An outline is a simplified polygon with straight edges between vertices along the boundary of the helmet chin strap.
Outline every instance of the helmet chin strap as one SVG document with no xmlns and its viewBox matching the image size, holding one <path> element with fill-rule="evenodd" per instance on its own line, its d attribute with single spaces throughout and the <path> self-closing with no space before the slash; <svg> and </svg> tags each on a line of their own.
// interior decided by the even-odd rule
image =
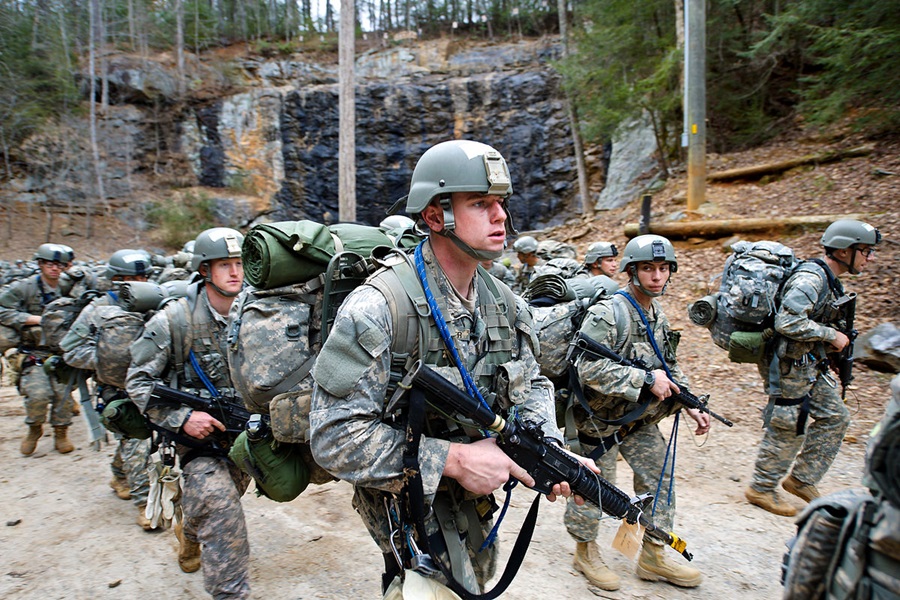
<svg viewBox="0 0 900 600">
<path fill-rule="evenodd" d="M 437 234 L 448 238 L 461 250 L 473 258 L 479 261 L 494 260 L 498 259 L 504 254 L 502 250 L 498 251 L 478 250 L 473 248 L 458 237 L 455 233 L 455 220 L 448 196 L 441 199 L 441 206 L 443 211 L 444 227 L 441 231 L 436 231 Z M 504 203 L 503 208 L 506 215 L 505 228 L 508 235 L 518 235 L 512 223 L 512 217 Z"/>
<path fill-rule="evenodd" d="M 855 260 L 857 253 L 856 249 L 852 246 L 847 249 L 851 249 L 851 255 L 850 262 L 848 263 L 839 259 L 835 257 L 833 253 L 829 253 L 828 256 L 835 262 L 847 268 L 849 273 L 853 275 L 857 275 L 861 273 L 855 266 Z"/>
</svg>

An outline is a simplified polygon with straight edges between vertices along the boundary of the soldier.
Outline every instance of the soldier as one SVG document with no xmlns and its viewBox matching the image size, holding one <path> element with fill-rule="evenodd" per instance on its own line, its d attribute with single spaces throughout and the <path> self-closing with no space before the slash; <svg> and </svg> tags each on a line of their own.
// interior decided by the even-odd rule
<svg viewBox="0 0 900 600">
<path fill-rule="evenodd" d="M 48 406 L 50 410 L 50 423 L 54 430 L 55 448 L 60 453 L 70 453 L 75 448 L 66 436 L 71 422 L 73 397 L 67 391 L 66 383 L 60 381 L 44 367 L 44 361 L 52 356 L 51 349 L 42 345 L 40 325 L 42 312 L 46 305 L 60 297 L 58 287 L 60 276 L 68 267 L 74 258 L 74 251 L 69 247 L 61 244 L 48 243 L 40 245 L 34 256 L 38 263 L 39 273 L 12 283 L 0 294 L 0 323 L 20 332 L 21 338 L 17 358 L 20 365 L 19 369 L 18 390 L 23 396 L 29 430 L 20 447 L 20 452 L 26 456 L 34 453 L 39 439 L 43 434 L 43 424 L 47 420 Z"/>
<path fill-rule="evenodd" d="M 245 520 L 240 500 L 250 481 L 227 457 L 225 450 L 233 440 L 224 434 L 225 426 L 211 414 L 185 407 L 148 406 L 154 383 L 164 383 L 195 395 L 228 397 L 234 395 L 226 359 L 227 315 L 235 297 L 243 288 L 243 268 L 241 258 L 242 234 L 230 228 L 212 228 L 197 236 L 191 268 L 199 273 L 198 280 L 189 287 L 187 297 L 168 303 L 148 321 L 143 334 L 131 347 L 132 360 L 126 383 L 126 391 L 135 404 L 158 426 L 176 433 L 179 442 L 176 448 L 182 470 L 183 483 L 182 506 L 184 514 L 183 529 L 176 525 L 175 531 L 180 543 L 178 558 L 181 569 L 186 572 L 198 571 L 202 562 L 205 590 L 216 598 L 249 598 L 249 547 Z M 210 436 L 218 441 L 217 445 L 208 444 Z"/>
<path fill-rule="evenodd" d="M 615 245 L 609 242 L 597 242 L 590 245 L 584 259 L 584 265 L 591 276 L 604 275 L 614 279 L 618 270 L 618 251 Z"/>
<path fill-rule="evenodd" d="M 536 266 L 543 264 L 543 260 L 537 256 L 538 242 L 534 237 L 528 236 L 521 236 L 513 243 L 513 248 L 521 265 L 516 276 L 516 284 L 512 289 L 518 294 L 523 293 L 531 279 L 534 275 Z"/>
<path fill-rule="evenodd" d="M 430 547 L 434 557 L 450 567 L 457 582 L 477 594 L 495 571 L 497 544 L 480 551 L 481 543 L 489 533 L 496 505 L 491 493 L 513 477 L 530 486 L 533 478 L 498 448 L 497 443 L 429 408 L 416 459 L 426 506 L 421 506 L 427 530 L 445 534 L 424 540 L 414 533 L 404 460 L 406 436 L 399 424 L 406 420 L 405 402 L 385 410 L 387 400 L 397 381 L 391 374 L 406 371 L 417 357 L 459 383 L 464 372 L 472 377 L 496 411 L 512 406 L 544 423 L 545 434 L 557 441 L 562 437 L 554 425 L 553 388 L 538 372 L 530 314 L 525 303 L 478 265 L 483 261 L 500 257 L 511 228 L 506 201 L 513 192 L 505 159 L 494 148 L 474 141 L 450 141 L 433 146 L 420 158 L 414 170 L 405 210 L 431 232 L 411 257 L 399 254 L 344 301 L 316 363 L 310 417 L 312 450 L 317 462 L 337 477 L 355 485 L 354 505 L 386 558 L 385 589 L 398 577 L 416 577 L 403 569 L 417 549 Z M 411 297 L 428 297 L 429 310 L 417 312 Z M 569 495 L 568 483 L 554 487 L 555 494 Z M 443 336 L 433 315 L 443 315 Z M 459 362 L 453 363 L 448 352 L 458 352 Z M 430 583 L 447 581 L 439 572 Z M 397 544 L 402 531 L 411 536 Z"/>
<path fill-rule="evenodd" d="M 850 341 L 838 328 L 842 315 L 833 303 L 845 294 L 839 277 L 847 273 L 854 275 L 861 273 L 874 258 L 875 246 L 882 240 L 879 231 L 870 225 L 856 220 L 838 220 L 827 227 L 821 239 L 825 257 L 803 262 L 784 284 L 780 308 L 775 318 L 775 329 L 778 335 L 773 354 L 759 368 L 770 400 L 764 437 L 759 448 L 752 482 L 744 494 L 750 503 L 778 515 L 793 516 L 798 510 L 776 491 L 780 479 L 787 476 L 781 484 L 783 489 L 807 502 L 820 496 L 816 486 L 830 467 L 840 448 L 844 434 L 850 423 L 850 415 L 828 372 L 828 353 L 843 351 Z M 812 418 L 812 423 L 805 427 L 807 416 Z"/>
<path fill-rule="evenodd" d="M 494 277 L 504 283 L 512 289 L 515 285 L 516 275 L 508 265 L 508 259 L 501 259 L 499 260 L 486 260 L 481 263 L 485 270 Z"/>
<path fill-rule="evenodd" d="M 603 358 L 595 359 L 583 354 L 576 363 L 578 377 L 591 412 L 576 403 L 574 411 L 575 422 L 584 455 L 593 452 L 603 438 L 611 435 L 624 424 L 640 419 L 640 425 L 601 457 L 598 462 L 603 476 L 614 483 L 616 458 L 619 450 L 634 472 L 634 491 L 639 494 L 656 492 L 662 473 L 667 446 L 658 426 L 660 420 L 679 411 L 679 405 L 666 399 L 687 384 L 687 378 L 680 368 L 675 354 L 679 335 L 673 332 L 657 298 L 663 294 L 678 264 L 670 241 L 658 235 L 642 235 L 631 240 L 626 246 L 620 270 L 629 274 L 629 283 L 626 289 L 590 307 L 580 329 L 582 333 L 628 359 L 641 358 L 655 368 L 648 372 Z M 574 565 L 593 585 L 605 590 L 619 589 L 620 579 L 604 564 L 596 542 L 601 512 L 594 506 L 577 506 L 570 502 L 565 513 L 565 527 L 577 542 Z M 659 542 L 646 536 L 635 573 L 641 578 L 652 581 L 663 580 L 682 587 L 694 587 L 700 584 L 703 575 L 696 569 L 670 561 Z M 672 530 L 676 499 L 661 497 L 655 500 L 654 522 L 663 529 Z M 686 410 L 697 425 L 697 436 L 709 430 L 709 415 L 693 410 Z M 667 473 L 658 489 L 669 490 L 671 482 Z M 648 403 L 640 414 L 633 415 L 645 398 Z"/>
<path fill-rule="evenodd" d="M 145 514 L 149 488 L 149 481 L 146 469 L 150 450 L 150 440 L 128 438 L 117 434 L 119 441 L 111 466 L 113 476 L 109 484 L 119 498 L 126 500 L 131 499 L 137 510 L 136 523 L 146 531 L 154 529 Z M 105 319 L 117 313 L 101 307 L 119 306 L 119 297 L 114 289 L 95 299 L 83 309 L 60 344 L 64 351 L 63 358 L 68 365 L 90 372 L 97 371 L 97 335 Z M 114 282 L 147 281 L 151 268 L 151 256 L 143 250 L 124 249 L 116 252 L 110 257 L 107 266 L 106 278 Z M 101 383 L 98 387 L 99 397 L 105 405 L 115 400 L 127 396 L 124 390 L 114 386 Z"/>
</svg>

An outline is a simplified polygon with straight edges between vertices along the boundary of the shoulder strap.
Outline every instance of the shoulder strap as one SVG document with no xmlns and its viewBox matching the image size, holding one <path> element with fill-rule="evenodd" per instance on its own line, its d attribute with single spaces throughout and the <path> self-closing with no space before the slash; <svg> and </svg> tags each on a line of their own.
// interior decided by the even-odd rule
<svg viewBox="0 0 900 600">
<path fill-rule="evenodd" d="M 169 323 L 169 327 L 172 338 L 172 356 L 174 363 L 174 372 L 172 376 L 172 387 L 177 387 L 177 379 L 180 373 L 184 373 L 184 364 L 192 344 L 190 325 L 188 315 L 192 306 L 187 298 L 180 298 L 169 304 L 173 308 L 165 310 Z"/>
</svg>

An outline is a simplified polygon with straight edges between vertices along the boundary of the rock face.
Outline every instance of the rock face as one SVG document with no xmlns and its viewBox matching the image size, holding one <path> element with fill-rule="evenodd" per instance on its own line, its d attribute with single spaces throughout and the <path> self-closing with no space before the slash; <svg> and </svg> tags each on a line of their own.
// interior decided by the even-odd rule
<svg viewBox="0 0 900 600">
<path fill-rule="evenodd" d="M 451 42 L 412 47 L 361 57 L 357 75 L 356 118 L 357 220 L 376 225 L 394 201 L 405 195 L 416 160 L 429 146 L 442 141 L 461 138 L 482 141 L 495 147 L 508 159 L 515 193 L 510 207 L 517 227 L 529 229 L 560 223 L 572 214 L 578 186 L 570 133 L 557 75 L 548 62 L 555 56 L 555 47 L 531 42 L 456 53 Z M 202 186 L 235 188 L 260 198 L 259 212 L 269 220 L 337 218 L 338 210 L 338 86 L 319 70 L 284 62 L 268 67 L 256 63 L 242 72 L 258 78 L 260 86 L 244 93 L 223 97 L 194 111 L 194 118 L 182 123 L 182 145 Z"/>
</svg>

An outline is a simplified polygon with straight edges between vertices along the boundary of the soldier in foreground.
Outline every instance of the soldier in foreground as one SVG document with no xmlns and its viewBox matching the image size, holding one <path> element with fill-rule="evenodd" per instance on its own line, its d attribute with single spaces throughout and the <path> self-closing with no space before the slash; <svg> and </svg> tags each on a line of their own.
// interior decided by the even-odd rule
<svg viewBox="0 0 900 600">
<path fill-rule="evenodd" d="M 682 407 L 668 398 L 687 384 L 687 379 L 677 363 L 676 352 L 679 334 L 673 332 L 657 298 L 664 293 L 677 266 L 674 249 L 669 240 L 657 235 L 643 235 L 632 239 L 625 248 L 620 270 L 630 275 L 627 289 L 590 307 L 579 332 L 628 359 L 640 358 L 654 367 L 651 371 L 621 365 L 609 359 L 583 355 L 576 363 L 579 381 L 591 411 L 575 404 L 575 421 L 584 454 L 589 454 L 622 426 L 640 420 L 640 425 L 598 459 L 602 476 L 615 484 L 616 458 L 619 451 L 634 471 L 634 492 L 656 494 L 658 481 L 664 469 L 666 442 L 657 425 L 661 420 L 677 412 Z M 605 565 L 596 542 L 601 511 L 592 505 L 578 506 L 570 502 L 565 513 L 565 526 L 576 542 L 574 566 L 594 585 L 606 591 L 620 588 L 620 578 Z M 652 581 L 662 580 L 681 587 L 695 587 L 701 583 L 702 575 L 697 569 L 670 561 L 660 542 L 645 535 L 636 571 L 640 578 Z M 659 489 L 663 490 L 655 501 L 654 523 L 670 531 L 674 522 L 675 498 L 666 496 L 672 480 L 667 472 Z M 697 424 L 696 435 L 709 431 L 709 415 L 693 409 L 685 410 Z M 643 410 L 634 415 L 643 400 L 647 402 Z"/>
<path fill-rule="evenodd" d="M 39 439 L 43 434 L 43 425 L 46 421 L 49 407 L 50 423 L 54 430 L 54 447 L 60 453 L 71 453 L 74 447 L 67 437 L 67 430 L 71 423 L 73 399 L 64 382 L 59 381 L 55 374 L 44 368 L 44 363 L 52 354 L 51 349 L 43 346 L 40 326 L 42 313 L 45 306 L 61 296 L 58 287 L 60 275 L 67 269 L 74 258 L 74 253 L 70 247 L 59 244 L 48 243 L 40 245 L 34 256 L 39 266 L 39 272 L 30 277 L 12 282 L 0 296 L 0 323 L 19 331 L 21 338 L 16 359 L 19 364 L 18 390 L 23 396 L 29 430 L 20 447 L 20 452 L 26 456 L 34 453 Z"/>
<path fill-rule="evenodd" d="M 552 384 L 539 374 L 529 311 L 524 302 L 478 265 L 499 256 L 512 229 L 506 204 L 512 192 L 507 165 L 500 153 L 483 143 L 451 140 L 432 147 L 417 161 L 405 209 L 431 232 L 410 258 L 400 255 L 351 294 L 342 305 L 313 372 L 316 383 L 310 414 L 312 450 L 317 462 L 334 475 L 355 485 L 354 505 L 385 557 L 384 589 L 395 598 L 404 579 L 422 580 L 434 590 L 448 580 L 441 574 L 421 568 L 427 561 L 419 551 L 430 546 L 435 559 L 451 567 L 454 578 L 470 592 L 479 593 L 495 571 L 498 545 L 480 546 L 490 531 L 497 506 L 492 493 L 511 478 L 533 486 L 534 480 L 498 447 L 497 442 L 426 407 L 424 431 L 415 457 L 424 499 L 427 531 L 444 534 L 419 540 L 413 529 L 405 452 L 407 445 L 403 425 L 409 417 L 405 401 L 387 406 L 397 382 L 391 373 L 408 371 L 416 357 L 461 386 L 463 373 L 470 374 L 494 411 L 502 414 L 512 406 L 544 423 L 544 434 L 558 441 L 562 438 L 555 426 Z M 419 317 L 409 295 L 430 298 L 428 316 Z M 553 494 L 569 495 L 568 483 L 555 485 Z M 447 322 L 442 336 L 436 321 Z M 460 363 L 454 364 L 450 353 L 458 353 Z"/>
<path fill-rule="evenodd" d="M 838 220 L 827 227 L 821 239 L 825 254 L 821 259 L 804 262 L 784 284 L 780 308 L 775 318 L 775 330 L 778 334 L 773 353 L 760 368 L 770 402 L 771 415 L 765 425 L 765 434 L 759 448 L 752 481 L 745 493 L 748 502 L 777 515 L 794 516 L 798 510 L 779 495 L 776 489 L 780 480 L 783 489 L 807 502 L 821 496 L 816 486 L 833 463 L 850 422 L 850 415 L 829 372 L 829 354 L 844 350 L 852 340 L 839 329 L 842 315 L 835 303 L 844 296 L 840 275 L 861 273 L 874 258 L 875 246 L 882 240 L 879 231 L 867 223 L 854 220 Z M 806 427 L 807 415 L 813 421 Z"/>
<path fill-rule="evenodd" d="M 148 406 L 154 384 L 158 382 L 201 396 L 234 396 L 226 357 L 227 316 L 234 299 L 243 287 L 243 268 L 241 258 L 242 235 L 233 229 L 214 228 L 202 232 L 196 239 L 192 267 L 203 278 L 189 286 L 187 297 L 167 304 L 147 322 L 143 335 L 131 347 L 132 361 L 126 384 L 128 395 L 154 424 L 178 435 L 177 451 L 182 471 L 184 525 L 175 528 L 180 544 L 178 559 L 182 571 L 194 572 L 202 565 L 205 590 L 215 598 L 246 598 L 250 596 L 249 573 L 249 546 L 241 498 L 250 481 L 227 457 L 227 448 L 233 440 L 222 434 L 226 427 L 211 414 L 185 407 Z"/>
</svg>

